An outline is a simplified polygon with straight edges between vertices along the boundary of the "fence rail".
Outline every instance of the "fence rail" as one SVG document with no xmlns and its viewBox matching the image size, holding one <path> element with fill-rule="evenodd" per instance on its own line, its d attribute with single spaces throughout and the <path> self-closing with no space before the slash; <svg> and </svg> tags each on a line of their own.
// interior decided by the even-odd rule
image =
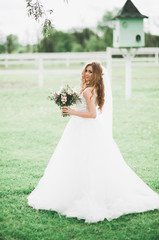
<svg viewBox="0 0 159 240">
<path fill-rule="evenodd" d="M 109 55 L 105 52 L 67 52 L 65 53 L 36 53 L 14 54 L 0 54 L 0 75 L 13 74 L 35 74 L 39 75 L 39 87 L 43 87 L 43 74 L 62 74 L 65 72 L 72 73 L 79 72 L 79 70 L 70 70 L 69 67 L 71 63 L 86 63 L 92 61 L 99 61 L 107 65 Z M 133 49 L 135 56 L 132 61 L 132 65 L 140 65 L 144 66 L 151 65 L 159 65 L 159 48 L 141 48 L 137 49 Z M 125 64 L 125 60 L 122 56 L 127 49 L 111 48 L 112 62 L 112 66 L 119 66 Z M 69 69 L 61 70 L 45 69 L 44 66 L 49 63 L 53 64 L 60 63 L 64 63 Z M 32 64 L 37 69 L 33 70 L 30 69 L 26 70 L 19 69 L 13 70 L 9 69 L 9 65 L 19 65 L 22 64 Z"/>
</svg>

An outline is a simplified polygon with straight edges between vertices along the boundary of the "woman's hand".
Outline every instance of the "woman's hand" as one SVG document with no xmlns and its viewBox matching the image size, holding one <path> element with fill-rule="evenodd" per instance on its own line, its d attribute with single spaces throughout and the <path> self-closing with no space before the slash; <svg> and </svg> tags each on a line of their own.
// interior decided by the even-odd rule
<svg viewBox="0 0 159 240">
<path fill-rule="evenodd" d="M 74 115 L 75 112 L 76 111 L 67 106 L 66 106 L 62 107 L 62 109 L 63 115 L 67 115 L 66 114 L 70 115 Z"/>
</svg>

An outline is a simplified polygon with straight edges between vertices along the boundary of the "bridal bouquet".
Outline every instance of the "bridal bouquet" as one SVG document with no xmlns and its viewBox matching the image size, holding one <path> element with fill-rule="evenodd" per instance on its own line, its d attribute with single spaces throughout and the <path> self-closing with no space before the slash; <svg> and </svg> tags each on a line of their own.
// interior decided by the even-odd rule
<svg viewBox="0 0 159 240">
<path fill-rule="evenodd" d="M 49 95 L 48 98 L 56 103 L 60 108 L 64 106 L 70 106 L 76 103 L 77 100 L 81 101 L 81 100 L 79 96 L 73 89 L 68 86 L 70 85 L 65 86 L 67 87 L 63 87 L 57 92 L 52 92 L 50 97 Z M 62 114 L 63 117 L 69 115 L 64 115 Z"/>
</svg>

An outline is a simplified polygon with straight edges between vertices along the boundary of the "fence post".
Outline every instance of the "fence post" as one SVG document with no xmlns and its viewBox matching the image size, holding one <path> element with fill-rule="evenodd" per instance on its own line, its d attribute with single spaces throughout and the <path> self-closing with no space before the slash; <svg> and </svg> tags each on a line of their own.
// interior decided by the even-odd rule
<svg viewBox="0 0 159 240">
<path fill-rule="evenodd" d="M 107 67 L 108 75 L 111 83 L 112 79 L 112 57 L 111 48 L 109 47 L 108 46 L 106 54 L 107 58 L 106 56 L 107 60 L 106 59 L 107 63 Z"/>
<path fill-rule="evenodd" d="M 7 70 L 8 66 L 8 57 L 7 56 L 9 55 L 6 55 L 5 62 L 5 67 Z"/>
<path fill-rule="evenodd" d="M 155 64 L 158 65 L 159 63 L 159 53 L 156 49 L 155 58 Z"/>
<path fill-rule="evenodd" d="M 70 52 L 67 52 L 66 59 L 66 66 L 69 67 L 70 65 Z"/>
<path fill-rule="evenodd" d="M 43 86 L 43 60 L 41 56 L 39 58 L 39 88 L 42 88 Z"/>
<path fill-rule="evenodd" d="M 131 65 L 132 59 L 131 52 L 131 48 L 127 48 L 126 50 L 127 52 L 127 56 L 125 58 L 126 62 L 125 63 L 125 97 L 127 100 L 131 98 L 132 92 L 132 85 L 131 87 L 132 83 L 131 84 L 132 80 L 132 74 L 131 70 L 132 66 Z"/>
</svg>

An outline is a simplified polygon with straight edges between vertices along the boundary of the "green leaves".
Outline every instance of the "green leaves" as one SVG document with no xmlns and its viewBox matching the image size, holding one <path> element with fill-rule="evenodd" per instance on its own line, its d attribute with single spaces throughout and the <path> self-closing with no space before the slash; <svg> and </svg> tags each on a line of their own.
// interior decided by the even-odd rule
<svg viewBox="0 0 159 240">
<path fill-rule="evenodd" d="M 52 9 L 46 10 L 45 9 L 40 0 L 32 1 L 34 0 L 26 0 L 27 5 L 26 6 L 29 18 L 30 17 L 32 16 L 35 20 L 39 22 L 42 21 L 42 32 L 44 36 L 48 36 L 52 31 L 53 30 L 53 26 L 52 22 L 50 18 L 50 16 L 53 12 L 53 10 Z"/>
<path fill-rule="evenodd" d="M 26 7 L 28 12 L 28 16 L 33 16 L 37 22 L 41 17 L 43 17 L 44 14 L 45 16 L 45 11 L 43 6 L 39 0 L 36 0 L 35 2 L 32 0 L 26 0 L 27 5 Z"/>
<path fill-rule="evenodd" d="M 47 37 L 51 34 L 53 30 L 53 26 L 51 20 L 50 20 L 46 18 L 43 26 L 42 32 L 45 37 Z"/>
</svg>

